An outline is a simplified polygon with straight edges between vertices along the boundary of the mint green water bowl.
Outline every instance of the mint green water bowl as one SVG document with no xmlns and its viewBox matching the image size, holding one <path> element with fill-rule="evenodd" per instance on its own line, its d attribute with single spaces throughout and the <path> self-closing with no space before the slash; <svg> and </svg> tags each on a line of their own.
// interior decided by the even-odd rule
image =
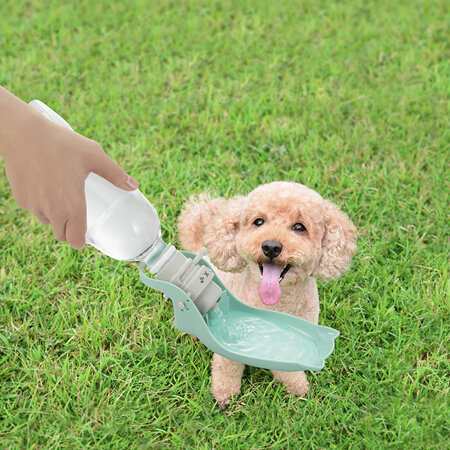
<svg viewBox="0 0 450 450">
<path fill-rule="evenodd" d="M 239 301 L 223 284 L 216 275 L 214 280 L 224 291 L 216 306 L 203 315 L 199 311 L 194 303 L 184 291 L 170 282 L 149 278 L 141 265 L 141 281 L 148 286 L 162 292 L 166 297 L 171 299 L 175 315 L 175 324 L 178 329 L 195 336 L 212 351 L 230 359 L 252 366 L 274 370 L 287 371 L 319 371 L 324 367 L 326 358 L 333 352 L 335 339 L 340 333 L 332 328 L 313 324 L 305 320 L 288 314 L 250 307 Z M 192 259 L 195 255 L 188 252 L 182 253 Z M 211 267 L 205 260 L 201 259 L 199 263 Z"/>
</svg>

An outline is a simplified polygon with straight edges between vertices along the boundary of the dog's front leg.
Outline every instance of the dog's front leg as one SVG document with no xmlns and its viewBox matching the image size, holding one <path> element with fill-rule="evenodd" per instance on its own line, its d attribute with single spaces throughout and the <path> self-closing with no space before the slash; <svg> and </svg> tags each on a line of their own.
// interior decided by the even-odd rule
<svg viewBox="0 0 450 450">
<path fill-rule="evenodd" d="M 309 384 L 305 372 L 290 372 L 272 371 L 274 378 L 284 384 L 288 392 L 299 397 L 305 397 L 309 389 Z M 318 324 L 319 309 L 318 296 L 316 295 L 306 302 L 301 313 L 297 315 L 315 324 Z"/>
<path fill-rule="evenodd" d="M 212 393 L 221 408 L 225 408 L 233 395 L 239 394 L 241 384 L 241 380 L 245 365 L 228 359 L 215 353 L 212 362 Z"/>
<path fill-rule="evenodd" d="M 290 372 L 272 371 L 274 378 L 284 384 L 288 392 L 297 396 L 302 397 L 306 396 L 309 386 L 305 372 Z"/>
</svg>

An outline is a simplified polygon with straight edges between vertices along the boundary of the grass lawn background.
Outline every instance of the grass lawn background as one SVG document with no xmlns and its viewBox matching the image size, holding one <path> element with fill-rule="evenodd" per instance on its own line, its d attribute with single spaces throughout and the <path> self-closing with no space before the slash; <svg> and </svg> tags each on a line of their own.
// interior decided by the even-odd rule
<svg viewBox="0 0 450 450">
<path fill-rule="evenodd" d="M 282 179 L 303 182 L 339 204 L 353 219 L 360 231 L 359 250 L 350 272 L 341 280 L 321 285 L 321 323 L 341 330 L 336 350 L 321 373 L 310 375 L 311 391 L 307 399 L 290 398 L 265 370 L 248 369 L 240 395 L 224 413 L 216 407 L 209 392 L 209 350 L 172 327 L 172 308 L 161 296 L 141 285 L 134 267 L 101 256 L 93 248 L 77 252 L 54 240 L 50 230 L 16 207 L 4 176 L 0 176 L 0 448 L 106 448 L 295 449 L 306 448 L 449 448 L 449 363 L 449 306 L 446 298 L 448 234 L 447 222 L 449 129 L 449 9 L 445 1 L 201 1 L 32 1 L 3 0 L 0 5 L 0 83 L 27 101 L 37 97 L 50 105 L 80 132 L 98 141 L 141 184 L 141 189 L 158 209 L 166 241 L 176 241 L 176 217 L 189 194 L 205 191 L 228 196 L 248 192 L 261 183 Z"/>
</svg>

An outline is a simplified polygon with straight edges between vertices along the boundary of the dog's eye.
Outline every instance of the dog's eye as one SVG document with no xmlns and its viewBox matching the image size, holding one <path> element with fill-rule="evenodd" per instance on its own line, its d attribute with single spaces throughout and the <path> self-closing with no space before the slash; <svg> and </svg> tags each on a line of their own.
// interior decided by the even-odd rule
<svg viewBox="0 0 450 450">
<path fill-rule="evenodd" d="M 254 220 L 253 224 L 258 227 L 259 227 L 264 224 L 264 219 L 260 218 L 258 218 Z"/>
<path fill-rule="evenodd" d="M 296 223 L 292 226 L 292 230 L 299 233 L 303 233 L 303 232 L 307 231 L 305 226 L 301 223 Z"/>
</svg>

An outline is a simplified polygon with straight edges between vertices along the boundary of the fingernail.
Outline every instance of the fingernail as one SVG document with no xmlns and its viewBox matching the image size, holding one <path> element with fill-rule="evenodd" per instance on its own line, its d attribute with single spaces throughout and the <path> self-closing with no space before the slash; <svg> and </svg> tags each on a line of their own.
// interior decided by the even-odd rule
<svg viewBox="0 0 450 450">
<path fill-rule="evenodd" d="M 126 182 L 126 183 L 131 189 L 135 190 L 137 189 L 139 185 L 138 183 L 133 177 L 129 176 L 128 175 Z"/>
</svg>

